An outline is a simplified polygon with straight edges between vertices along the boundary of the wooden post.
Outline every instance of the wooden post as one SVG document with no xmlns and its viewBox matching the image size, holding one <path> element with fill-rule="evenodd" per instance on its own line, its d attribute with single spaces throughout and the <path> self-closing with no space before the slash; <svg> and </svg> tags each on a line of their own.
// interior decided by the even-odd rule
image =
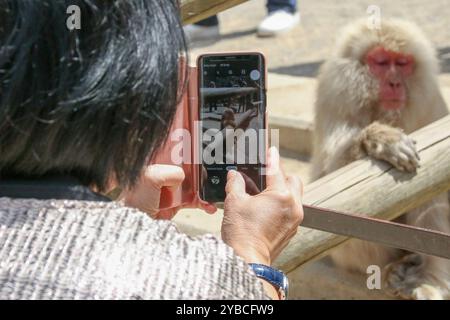
<svg viewBox="0 0 450 320">
<path fill-rule="evenodd" d="M 249 0 L 181 0 L 181 12 L 182 20 L 185 25 L 194 23 L 221 12 L 227 9 L 247 1 Z"/>
<path fill-rule="evenodd" d="M 307 204 L 355 214 L 360 214 L 378 218 L 391 220 L 410 210 L 423 204 L 437 195 L 450 189 L 450 116 L 446 117 L 419 130 L 411 135 L 417 142 L 417 149 L 420 155 L 421 165 L 416 174 L 402 173 L 386 163 L 367 158 L 353 163 L 306 186 L 305 190 L 304 203 Z M 276 262 L 277 267 L 289 272 L 306 262 L 322 257 L 330 250 L 342 244 L 348 239 L 347 237 L 300 227 L 299 232 L 283 252 Z"/>
</svg>

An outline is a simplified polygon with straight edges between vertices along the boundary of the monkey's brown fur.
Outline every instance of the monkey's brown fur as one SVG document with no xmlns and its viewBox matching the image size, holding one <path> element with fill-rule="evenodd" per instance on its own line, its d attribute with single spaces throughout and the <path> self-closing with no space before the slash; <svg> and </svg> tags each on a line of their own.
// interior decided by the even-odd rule
<svg viewBox="0 0 450 320">
<path fill-rule="evenodd" d="M 397 20 L 383 20 L 380 29 L 369 30 L 364 19 L 350 25 L 341 32 L 342 37 L 338 41 L 334 56 L 324 63 L 320 71 L 316 103 L 316 114 L 312 178 L 317 179 L 353 161 L 368 155 L 388 162 L 398 169 L 404 171 L 414 171 L 420 163 L 413 141 L 406 135 L 446 115 L 448 112 L 438 85 L 437 77 L 439 70 L 436 54 L 431 44 L 417 26 L 409 22 Z M 450 260 L 413 253 L 406 254 L 402 251 L 378 246 L 371 243 L 354 240 L 331 254 L 336 264 L 350 270 L 364 272 L 369 265 L 378 265 L 384 269 L 384 289 L 399 297 L 409 299 L 437 299 L 450 298 Z M 405 82 L 408 95 L 406 105 L 402 110 L 385 110 L 380 107 L 378 96 L 378 82 L 370 73 L 364 59 L 369 50 L 380 45 L 389 50 L 413 55 L 415 59 L 414 74 Z M 427 204 L 408 213 L 402 217 L 406 223 L 450 233 L 450 208 L 447 194 L 443 194 Z"/>
</svg>

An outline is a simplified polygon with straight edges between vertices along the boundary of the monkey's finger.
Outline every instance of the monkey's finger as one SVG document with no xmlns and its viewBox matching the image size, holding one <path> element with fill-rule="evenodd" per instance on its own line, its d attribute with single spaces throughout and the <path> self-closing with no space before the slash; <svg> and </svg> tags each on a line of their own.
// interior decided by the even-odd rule
<svg viewBox="0 0 450 320">
<path fill-rule="evenodd" d="M 416 172 L 416 168 L 417 168 L 413 163 L 409 162 L 404 165 L 404 166 L 407 172 L 411 173 Z"/>
<path fill-rule="evenodd" d="M 398 156 L 399 159 L 398 164 L 402 169 L 402 171 L 405 171 L 409 172 L 414 171 L 415 168 L 414 167 L 410 161 L 409 157 L 407 155 L 403 153 L 399 153 Z"/>
<path fill-rule="evenodd" d="M 415 158 L 419 160 L 420 162 L 420 157 L 417 151 L 416 146 L 417 142 L 415 140 L 408 138 L 408 144 L 413 151 L 414 153 Z"/>
<path fill-rule="evenodd" d="M 413 163 L 416 169 L 421 167 L 421 165 L 419 161 L 415 159 L 414 158 L 414 162 Z"/>
<path fill-rule="evenodd" d="M 400 146 L 399 148 L 402 153 L 406 156 L 408 161 L 411 161 L 417 165 L 420 159 L 415 149 L 410 148 L 405 146 Z"/>
<path fill-rule="evenodd" d="M 410 157 L 410 162 L 412 162 L 412 163 L 416 168 L 419 167 L 420 167 L 420 157 L 417 152 L 417 151 L 414 150 L 414 153 L 412 157 Z"/>
<path fill-rule="evenodd" d="M 402 161 L 401 165 L 404 167 L 407 172 L 416 172 L 416 170 L 419 164 L 417 160 L 413 157 L 408 157 L 404 154 L 401 154 L 400 156 L 402 160 Z"/>
<path fill-rule="evenodd" d="M 401 141 L 405 142 L 409 145 L 413 146 L 414 144 L 414 139 L 410 138 L 408 135 L 403 133 L 401 136 Z"/>
<path fill-rule="evenodd" d="M 400 158 L 396 160 L 400 160 L 397 162 L 405 163 L 409 162 L 409 158 L 407 154 L 406 155 L 403 151 L 399 151 L 401 152 L 398 152 L 398 158 Z"/>
<path fill-rule="evenodd" d="M 407 171 L 413 171 L 415 170 L 414 159 L 414 155 L 412 151 L 411 153 L 411 150 L 407 148 L 400 148 L 401 151 L 400 151 L 398 156 L 400 160 L 399 161 L 400 165 L 402 165 L 406 170 Z"/>
<path fill-rule="evenodd" d="M 401 140 L 403 143 L 412 149 L 415 149 L 415 145 L 414 140 L 409 137 L 410 136 L 404 135 Z"/>
<path fill-rule="evenodd" d="M 417 150 L 415 149 L 414 148 L 415 155 L 419 162 L 421 160 L 420 156 Z"/>
<path fill-rule="evenodd" d="M 396 156 L 392 156 L 387 159 L 387 160 L 389 163 L 397 169 L 403 172 L 406 171 L 404 167 L 400 164 L 398 158 Z"/>
<path fill-rule="evenodd" d="M 410 153 L 416 157 L 418 157 L 418 155 L 416 147 L 413 143 L 411 139 L 406 139 L 408 140 L 403 140 L 404 143 L 400 143 L 399 146 L 400 149 L 402 149 L 402 151 L 407 150 L 409 154 Z"/>
</svg>

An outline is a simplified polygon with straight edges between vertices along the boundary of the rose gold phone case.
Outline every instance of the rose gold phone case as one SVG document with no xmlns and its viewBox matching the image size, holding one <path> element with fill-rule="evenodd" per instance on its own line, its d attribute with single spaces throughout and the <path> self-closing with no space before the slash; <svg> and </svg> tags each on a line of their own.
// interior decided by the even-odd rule
<svg viewBox="0 0 450 320">
<path fill-rule="evenodd" d="M 163 188 L 160 201 L 160 209 L 165 209 L 174 208 L 182 206 L 193 206 L 203 201 L 199 197 L 199 192 L 198 171 L 200 167 L 198 156 L 198 140 L 197 131 L 194 127 L 195 123 L 198 119 L 198 99 L 197 94 L 198 90 L 197 83 L 197 67 L 188 67 L 188 90 L 186 90 L 178 107 L 170 130 L 170 134 L 183 131 L 190 134 L 189 137 L 176 136 L 172 137 L 170 136 L 151 163 L 175 165 L 182 167 L 185 174 L 185 180 L 179 188 Z M 176 146 L 180 147 L 180 143 L 183 143 L 182 153 L 183 159 L 183 163 L 174 163 L 171 156 L 173 151 Z"/>
</svg>

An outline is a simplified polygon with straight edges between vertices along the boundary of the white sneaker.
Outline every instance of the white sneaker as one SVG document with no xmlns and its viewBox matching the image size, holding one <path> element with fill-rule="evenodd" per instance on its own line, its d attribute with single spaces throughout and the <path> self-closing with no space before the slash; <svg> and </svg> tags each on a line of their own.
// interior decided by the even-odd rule
<svg viewBox="0 0 450 320">
<path fill-rule="evenodd" d="M 288 31 L 297 25 L 300 21 L 300 16 L 299 12 L 293 13 L 288 12 L 284 10 L 278 10 L 273 12 L 266 17 L 259 25 L 257 30 L 258 36 L 264 37 L 273 36 Z"/>
<path fill-rule="evenodd" d="M 194 24 L 183 27 L 187 41 L 190 43 L 193 43 L 201 41 L 213 41 L 218 40 L 220 36 L 219 27 L 217 26 L 205 26 L 193 25 Z"/>
</svg>

